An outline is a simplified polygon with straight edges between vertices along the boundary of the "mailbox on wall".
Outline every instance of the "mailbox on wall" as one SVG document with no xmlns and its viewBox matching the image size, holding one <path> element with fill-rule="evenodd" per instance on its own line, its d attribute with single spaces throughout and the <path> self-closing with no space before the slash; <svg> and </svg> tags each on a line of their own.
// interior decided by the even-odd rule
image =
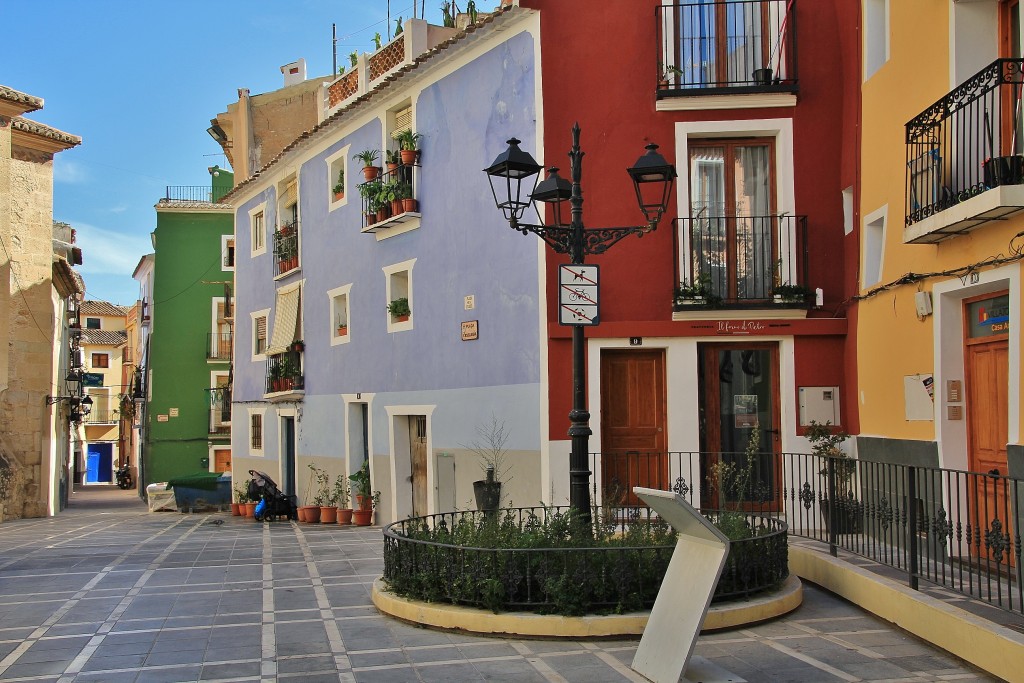
<svg viewBox="0 0 1024 683">
<path fill-rule="evenodd" d="M 799 406 L 800 426 L 809 426 L 812 421 L 823 424 L 828 422 L 835 426 L 841 424 L 840 413 L 839 387 L 817 387 L 799 387 Z"/>
</svg>

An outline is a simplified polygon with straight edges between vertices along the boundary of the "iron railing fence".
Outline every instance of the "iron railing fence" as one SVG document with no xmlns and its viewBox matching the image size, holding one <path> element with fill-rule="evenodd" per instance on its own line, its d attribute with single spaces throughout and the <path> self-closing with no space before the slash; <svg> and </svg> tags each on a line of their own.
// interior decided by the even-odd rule
<svg viewBox="0 0 1024 683">
<path fill-rule="evenodd" d="M 274 273 L 275 277 L 291 271 L 299 267 L 299 223 L 296 221 L 288 224 L 282 224 L 274 234 L 274 243 L 273 247 L 275 268 Z"/>
<path fill-rule="evenodd" d="M 209 434 L 214 435 L 228 435 L 231 431 L 231 388 L 227 386 L 220 386 L 207 389 L 209 396 L 210 409 Z"/>
<path fill-rule="evenodd" d="M 265 394 L 304 389 L 304 379 L 302 363 L 302 353 L 293 349 L 281 354 L 272 355 L 267 358 L 266 365 Z"/>
<path fill-rule="evenodd" d="M 1024 59 L 997 59 L 906 124 L 906 226 L 911 225 L 999 185 L 1024 183 L 1024 125 L 1021 114 L 1021 99 L 1024 86 Z"/>
<path fill-rule="evenodd" d="M 215 360 L 230 361 L 232 354 L 232 340 L 233 336 L 231 332 L 224 332 L 220 333 L 208 333 L 207 356 L 207 360 Z"/>
<path fill-rule="evenodd" d="M 232 189 L 230 185 L 215 185 L 211 186 L 166 186 L 165 201 L 174 202 L 216 203 Z"/>
<path fill-rule="evenodd" d="M 416 190 L 414 168 L 419 164 L 399 164 L 395 168 L 387 170 L 374 179 L 357 185 L 361 200 L 361 209 L 365 228 L 401 215 L 408 212 L 418 210 L 418 202 Z M 403 199 L 412 200 L 413 204 L 405 205 L 400 204 Z M 411 208 L 415 204 L 417 208 Z"/>
<path fill-rule="evenodd" d="M 110 408 L 97 408 L 93 407 L 88 414 L 83 417 L 84 423 L 99 424 L 105 423 L 112 424 L 118 422 L 119 418 L 119 410 Z"/>
<path fill-rule="evenodd" d="M 806 305 L 812 291 L 808 285 L 807 216 L 768 215 L 764 216 L 701 216 L 694 218 L 677 218 L 679 229 L 675 231 L 676 239 L 683 239 L 685 257 L 688 261 L 685 273 L 677 267 L 677 280 L 681 283 L 674 302 L 676 310 L 693 303 L 685 296 L 697 288 L 704 292 L 704 304 L 715 307 L 742 306 Z"/>
<path fill-rule="evenodd" d="M 592 489 L 595 505 L 628 507 L 639 503 L 631 491 L 635 485 L 677 492 L 698 509 L 741 508 L 749 512 L 785 520 L 791 535 L 828 543 L 833 554 L 840 549 L 907 573 L 909 585 L 916 589 L 921 579 L 1011 612 L 1024 613 L 1021 528 L 1024 523 L 1024 480 L 999 475 L 811 454 L 657 452 L 591 453 Z"/>
<path fill-rule="evenodd" d="M 797 92 L 796 0 L 745 0 L 725 3 L 714 2 L 664 4 L 656 7 L 656 29 L 660 55 L 657 67 L 657 94 L 659 98 L 686 95 L 722 94 L 732 92 Z"/>
<path fill-rule="evenodd" d="M 499 609 L 536 609 L 566 613 L 613 609 L 623 611 L 652 607 L 675 546 L 669 537 L 658 543 L 657 518 L 648 508 L 634 507 L 624 510 L 594 507 L 591 513 L 595 526 L 591 533 L 577 533 L 567 507 L 507 508 L 491 515 L 477 511 L 450 512 L 397 521 L 384 529 L 384 577 L 392 590 L 410 597 Z M 786 525 L 779 520 L 746 513 L 742 520 L 759 535 L 733 541 L 729 559 L 713 596 L 715 601 L 745 597 L 781 583 L 788 577 Z M 465 543 L 466 537 L 495 542 L 483 547 Z M 601 546 L 594 537 L 615 537 L 619 542 Z M 714 522 L 718 512 L 705 513 Z M 638 522 L 654 522 L 652 528 Z"/>
</svg>

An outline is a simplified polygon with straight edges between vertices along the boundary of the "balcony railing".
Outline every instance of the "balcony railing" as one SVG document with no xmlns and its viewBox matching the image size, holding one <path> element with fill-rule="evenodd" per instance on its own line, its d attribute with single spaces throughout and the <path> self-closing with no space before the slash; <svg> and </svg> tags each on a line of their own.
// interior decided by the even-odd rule
<svg viewBox="0 0 1024 683">
<path fill-rule="evenodd" d="M 215 185 L 211 186 L 166 186 L 165 201 L 170 202 L 209 203 L 215 203 L 232 189 L 229 185 Z"/>
<path fill-rule="evenodd" d="M 265 394 L 273 394 L 304 390 L 304 378 L 302 364 L 302 352 L 291 350 L 281 354 L 269 356 L 266 362 Z"/>
<path fill-rule="evenodd" d="M 210 411 L 209 434 L 214 435 L 226 435 L 231 433 L 231 388 L 222 386 L 208 389 L 210 401 Z"/>
<path fill-rule="evenodd" d="M 657 66 L 658 98 L 688 95 L 724 94 L 746 92 L 797 92 L 796 0 L 748 0 L 732 2 L 664 4 L 656 8 L 656 24 L 660 58 Z"/>
<path fill-rule="evenodd" d="M 232 333 L 208 333 L 207 358 L 209 360 L 230 361 L 232 352 Z"/>
<path fill-rule="evenodd" d="M 104 408 L 99 408 L 93 407 L 88 415 L 84 416 L 84 422 L 95 424 L 112 424 L 118 422 L 118 412 L 116 409 Z"/>
<path fill-rule="evenodd" d="M 274 258 L 275 266 L 274 275 L 276 276 L 284 274 L 299 267 L 299 223 L 296 221 L 292 223 L 281 225 L 274 234 Z"/>
<path fill-rule="evenodd" d="M 999 59 L 966 81 L 906 124 L 906 226 L 911 225 L 996 187 L 1024 183 L 1024 126 L 1022 122 L 1021 99 L 1024 86 L 1024 59 Z"/>
<path fill-rule="evenodd" d="M 681 287 L 676 296 L 675 311 L 693 303 L 694 293 L 704 297 L 696 303 L 712 307 L 744 308 L 781 305 L 805 306 L 811 293 L 807 283 L 806 216 L 769 215 L 765 216 L 708 216 L 678 219 L 677 239 L 684 240 L 684 253 L 687 261 L 685 272 L 680 272 Z"/>
<path fill-rule="evenodd" d="M 362 211 L 364 219 L 364 232 L 370 232 L 391 225 L 403 222 L 408 219 L 420 216 L 416 190 L 414 169 L 417 165 L 398 165 L 397 167 L 382 174 L 375 179 L 360 184 L 358 188 L 362 201 Z"/>
</svg>

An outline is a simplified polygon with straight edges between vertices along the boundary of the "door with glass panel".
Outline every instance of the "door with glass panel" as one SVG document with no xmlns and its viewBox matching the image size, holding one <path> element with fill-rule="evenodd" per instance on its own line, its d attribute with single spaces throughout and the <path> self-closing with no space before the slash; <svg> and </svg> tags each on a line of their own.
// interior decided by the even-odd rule
<svg viewBox="0 0 1024 683">
<path fill-rule="evenodd" d="M 770 299 L 778 253 L 778 217 L 774 216 L 773 141 L 769 139 L 725 140 L 691 141 L 689 165 L 690 179 L 689 276 L 694 283 L 704 282 L 714 295 L 727 302 L 756 301 Z"/>
</svg>

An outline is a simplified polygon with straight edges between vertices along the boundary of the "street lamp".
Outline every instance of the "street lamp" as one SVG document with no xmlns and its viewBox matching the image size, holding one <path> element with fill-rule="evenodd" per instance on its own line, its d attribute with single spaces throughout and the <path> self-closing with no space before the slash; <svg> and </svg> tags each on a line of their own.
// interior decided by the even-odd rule
<svg viewBox="0 0 1024 683">
<path fill-rule="evenodd" d="M 667 208 L 676 171 L 657 151 L 658 145 L 648 144 L 646 153 L 627 171 L 632 179 L 638 203 L 647 223 L 642 226 L 585 229 L 583 221 L 581 182 L 583 153 L 579 147 L 580 128 L 577 122 L 572 129 L 573 144 L 569 154 L 571 166 L 571 182 L 559 177 L 557 168 L 551 167 L 546 178 L 538 184 L 537 177 L 542 167 L 530 155 L 519 148 L 520 141 L 515 138 L 508 140 L 508 146 L 484 172 L 488 175 L 495 202 L 512 228 L 525 234 L 532 233 L 540 237 L 557 253 L 568 254 L 572 265 L 584 264 L 585 255 L 602 254 L 618 241 L 633 233 L 640 237 L 654 230 Z M 591 512 L 588 443 L 591 432 L 585 394 L 584 339 L 583 327 L 598 324 L 599 317 L 595 315 L 590 319 L 579 319 L 566 323 L 572 325 L 573 383 L 573 407 L 569 414 L 571 446 L 570 464 L 570 507 L 586 521 L 590 520 Z M 537 201 L 552 208 L 553 225 L 522 223 L 521 219 L 527 207 Z M 570 206 L 569 224 L 563 222 L 563 204 L 568 199 Z M 534 205 L 542 224 L 541 209 Z"/>
</svg>

